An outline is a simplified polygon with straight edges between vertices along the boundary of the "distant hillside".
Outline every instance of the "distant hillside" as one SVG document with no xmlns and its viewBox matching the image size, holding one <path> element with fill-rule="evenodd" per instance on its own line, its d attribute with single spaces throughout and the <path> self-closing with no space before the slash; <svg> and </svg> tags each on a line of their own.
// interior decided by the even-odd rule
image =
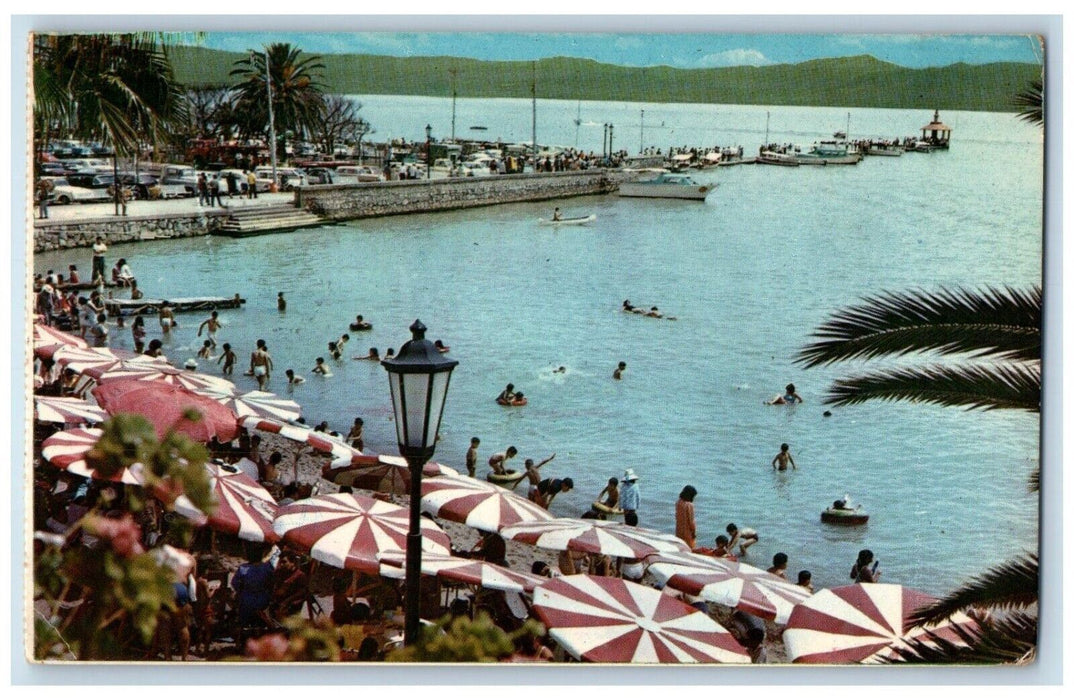
<svg viewBox="0 0 1074 700">
<path fill-rule="evenodd" d="M 1039 65 L 1017 63 L 955 64 L 941 68 L 911 69 L 880 61 L 868 55 L 757 67 L 748 66 L 704 69 L 614 66 L 587 59 L 567 58 L 540 59 L 535 65 L 538 98 L 649 102 L 834 106 L 1013 112 L 1012 97 L 1041 75 Z M 451 69 L 455 69 L 459 97 L 530 97 L 533 74 L 532 62 L 485 61 L 451 57 L 422 57 L 406 58 L 364 55 L 324 55 L 325 81 L 330 92 L 345 94 L 383 94 L 451 96 Z M 235 61 L 245 55 L 195 47 L 175 47 L 169 50 L 178 80 L 190 86 L 231 84 L 229 73 Z"/>
</svg>

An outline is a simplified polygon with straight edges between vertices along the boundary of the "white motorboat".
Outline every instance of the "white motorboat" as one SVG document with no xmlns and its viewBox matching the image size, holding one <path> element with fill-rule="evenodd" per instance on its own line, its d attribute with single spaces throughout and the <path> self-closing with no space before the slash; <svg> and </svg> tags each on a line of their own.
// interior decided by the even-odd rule
<svg viewBox="0 0 1074 700">
<path fill-rule="evenodd" d="M 761 151 L 756 161 L 758 164 L 782 166 L 793 167 L 797 167 L 799 164 L 796 154 L 792 153 L 786 153 L 775 151 Z"/>
<path fill-rule="evenodd" d="M 822 141 L 813 145 L 809 152 L 798 154 L 797 159 L 800 165 L 855 165 L 863 158 L 862 154 L 845 142 L 829 141 Z"/>
<path fill-rule="evenodd" d="M 715 185 L 700 185 L 687 175 L 672 173 L 660 173 L 654 178 L 632 182 L 623 182 L 619 188 L 619 195 L 626 197 L 661 198 L 685 199 L 703 201 L 715 189 Z"/>
</svg>

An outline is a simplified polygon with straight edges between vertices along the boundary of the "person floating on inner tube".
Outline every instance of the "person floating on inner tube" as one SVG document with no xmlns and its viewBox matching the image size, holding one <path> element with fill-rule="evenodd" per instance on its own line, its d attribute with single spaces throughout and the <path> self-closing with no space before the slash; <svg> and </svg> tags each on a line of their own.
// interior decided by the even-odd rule
<svg viewBox="0 0 1074 700">
<path fill-rule="evenodd" d="M 360 314 L 356 316 L 356 321 L 350 324 L 350 330 L 361 331 L 368 330 L 372 330 L 372 324 L 364 321 L 364 316 Z"/>
<path fill-rule="evenodd" d="M 785 393 L 782 395 L 778 395 L 768 402 L 769 405 L 782 405 L 784 404 L 791 405 L 803 403 L 803 399 L 796 391 L 795 384 L 791 383 L 785 387 Z"/>
<path fill-rule="evenodd" d="M 508 383 L 503 391 L 496 397 L 496 402 L 502 405 L 511 405 L 511 402 L 515 399 L 516 395 L 514 391 L 514 387 L 513 383 Z"/>
</svg>

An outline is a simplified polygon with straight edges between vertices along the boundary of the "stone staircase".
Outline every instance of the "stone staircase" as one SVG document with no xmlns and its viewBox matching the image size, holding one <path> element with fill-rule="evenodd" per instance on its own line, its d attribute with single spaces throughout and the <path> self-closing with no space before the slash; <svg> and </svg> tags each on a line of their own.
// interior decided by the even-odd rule
<svg viewBox="0 0 1074 700">
<path fill-rule="evenodd" d="M 234 209 L 221 228 L 215 231 L 216 234 L 232 237 L 242 237 L 290 231 L 325 223 L 324 219 L 303 209 L 299 209 L 290 204 L 281 204 L 277 205 L 253 206 Z"/>
</svg>

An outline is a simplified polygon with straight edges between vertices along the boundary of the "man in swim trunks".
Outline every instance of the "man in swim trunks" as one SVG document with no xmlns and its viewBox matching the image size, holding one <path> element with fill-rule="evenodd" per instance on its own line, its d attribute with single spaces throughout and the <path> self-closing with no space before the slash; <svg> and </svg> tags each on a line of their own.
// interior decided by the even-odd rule
<svg viewBox="0 0 1074 700">
<path fill-rule="evenodd" d="M 533 459 L 526 459 L 524 464 L 525 468 L 525 473 L 530 485 L 529 496 L 530 500 L 534 500 L 534 493 L 541 479 L 539 469 L 545 464 L 553 460 L 556 456 L 554 452 L 551 456 L 535 464 Z"/>
<path fill-rule="evenodd" d="M 750 528 L 739 528 L 733 523 L 729 523 L 725 529 L 731 538 L 727 546 L 728 551 L 732 551 L 736 543 L 739 545 L 739 551 L 740 555 L 745 556 L 749 547 L 759 541 L 759 537 L 756 531 Z"/>
<path fill-rule="evenodd" d="M 257 342 L 257 348 L 251 355 L 251 371 L 257 380 L 259 389 L 264 390 L 270 377 L 270 373 L 272 368 L 272 361 L 267 349 L 267 345 L 264 340 L 259 339 Z"/>
<path fill-rule="evenodd" d="M 208 331 L 207 337 L 209 342 L 211 343 L 212 348 L 216 349 L 216 332 L 222 325 L 218 318 L 218 312 L 214 310 L 211 314 L 210 318 L 202 322 L 198 329 L 197 336 L 200 337 L 203 329 L 207 327 Z"/>
<path fill-rule="evenodd" d="M 796 465 L 789 451 L 789 446 L 786 442 L 781 445 L 780 452 L 772 459 L 772 465 L 774 470 L 778 468 L 779 471 L 786 471 L 788 463 L 796 470 Z"/>
<path fill-rule="evenodd" d="M 177 327 L 177 323 L 174 316 L 174 313 L 165 299 L 161 305 L 159 313 L 159 321 L 163 333 L 168 334 L 173 327 Z"/>
</svg>

